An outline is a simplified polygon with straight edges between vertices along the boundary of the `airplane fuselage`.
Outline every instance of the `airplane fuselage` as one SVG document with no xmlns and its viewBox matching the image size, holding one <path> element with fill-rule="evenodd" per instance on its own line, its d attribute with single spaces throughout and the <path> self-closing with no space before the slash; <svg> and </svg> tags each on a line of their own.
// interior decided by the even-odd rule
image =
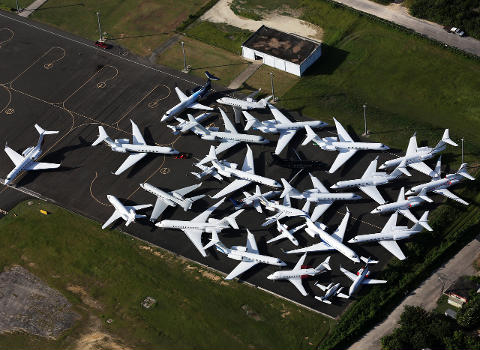
<svg viewBox="0 0 480 350">
<path fill-rule="evenodd" d="M 341 181 L 339 181 L 330 188 L 334 189 L 349 188 L 355 187 L 370 186 L 377 186 L 386 184 L 392 179 L 387 175 L 381 175 L 377 176 L 374 176 L 370 178 L 366 179 L 356 179 Z"/>
<path fill-rule="evenodd" d="M 200 98 L 204 96 L 210 87 L 210 84 L 206 84 L 203 86 L 197 91 L 192 94 L 186 99 L 185 100 L 180 102 L 176 105 L 167 111 L 162 118 L 161 121 L 167 121 L 177 115 L 181 113 L 185 110 L 191 105 L 195 103 Z"/>
<path fill-rule="evenodd" d="M 148 192 L 153 194 L 157 197 L 160 198 L 166 203 L 170 206 L 174 206 L 179 205 L 183 207 L 185 203 L 185 200 L 183 196 L 177 195 L 175 196 L 158 188 L 147 183 L 144 183 L 139 186 Z"/>
<path fill-rule="evenodd" d="M 113 151 L 123 153 L 148 153 L 172 154 L 177 154 L 180 152 L 170 147 L 157 146 L 145 145 L 138 145 L 121 142 L 118 142 L 119 140 L 115 140 L 114 143 L 109 143 L 109 145 Z"/>
<path fill-rule="evenodd" d="M 219 163 L 218 161 L 213 161 L 212 164 L 217 170 L 220 175 L 223 175 L 228 177 L 233 175 L 238 178 L 265 185 L 276 188 L 283 187 L 280 183 L 274 180 L 260 175 L 254 174 L 227 166 Z"/>
<path fill-rule="evenodd" d="M 272 280 L 282 280 L 287 279 L 296 278 L 304 276 L 314 276 L 320 272 L 314 268 L 307 268 L 303 269 L 294 270 L 282 271 L 277 271 L 267 276 L 267 279 Z"/>
<path fill-rule="evenodd" d="M 308 227 L 304 230 L 310 230 L 309 234 L 313 236 L 317 234 L 323 242 L 335 249 L 348 258 L 355 262 L 360 262 L 358 255 L 350 248 L 335 238 L 331 235 L 315 226 L 314 224 L 308 223 Z"/>
<path fill-rule="evenodd" d="M 227 97 L 223 97 L 219 99 L 218 98 L 217 102 L 222 104 L 227 105 L 234 107 L 237 107 L 243 110 L 262 109 L 266 108 L 266 104 L 261 102 L 249 101 L 243 100 Z"/>
<path fill-rule="evenodd" d="M 357 274 L 358 276 L 353 282 L 349 289 L 349 296 L 353 295 L 358 288 L 359 286 L 365 278 L 369 273 L 369 272 L 368 268 L 363 268 L 359 270 Z"/>
<path fill-rule="evenodd" d="M 245 247 L 240 247 L 242 246 L 237 247 L 233 246 L 227 256 L 232 259 L 242 261 L 255 261 L 259 263 L 263 263 L 271 265 L 280 266 L 286 266 L 286 264 L 281 260 L 275 257 L 268 256 L 264 255 L 247 252 Z"/>
<path fill-rule="evenodd" d="M 360 142 L 350 142 L 340 141 L 335 137 L 326 137 L 328 138 L 323 138 L 316 142 L 317 145 L 324 150 L 328 151 L 349 150 L 375 150 L 380 151 L 387 150 L 390 148 L 382 143 Z"/>
<path fill-rule="evenodd" d="M 394 232 L 379 233 L 360 235 L 358 235 L 348 241 L 350 243 L 356 243 L 373 242 L 391 240 L 402 240 L 407 238 L 421 231 L 413 231 L 409 229 L 405 226 L 398 226 Z"/>
<path fill-rule="evenodd" d="M 410 190 L 406 192 L 406 195 L 415 194 L 419 193 L 421 190 L 425 188 L 427 193 L 428 192 L 440 189 L 445 189 L 460 182 L 460 179 L 454 176 L 450 178 L 444 178 L 436 180 L 431 181 L 431 182 L 418 185 L 414 186 Z"/>
<path fill-rule="evenodd" d="M 310 126 L 312 128 L 321 128 L 327 125 L 327 124 L 321 121 L 309 121 L 299 122 L 281 123 L 274 120 L 266 120 L 268 121 L 259 122 L 262 124 L 259 126 L 253 126 L 253 129 L 261 131 L 265 133 L 279 133 L 285 131 L 291 130 L 304 129 L 306 125 Z"/>
<path fill-rule="evenodd" d="M 404 159 L 407 167 L 409 164 L 421 162 L 430 159 L 440 152 L 446 148 L 446 146 L 435 148 L 425 147 L 417 148 L 417 152 L 410 156 L 405 156 L 390 160 L 383 163 L 378 169 L 383 169 L 393 167 L 397 167 Z"/>
<path fill-rule="evenodd" d="M 211 231 L 219 232 L 224 229 L 228 228 L 229 226 L 220 222 L 215 221 L 215 222 L 210 221 L 208 222 L 197 222 L 178 220 L 163 220 L 155 225 L 158 227 L 163 228 L 179 229 L 182 230 L 187 229 L 200 230 L 204 232 L 213 232 Z"/>
<path fill-rule="evenodd" d="M 332 286 L 328 289 L 327 290 L 325 294 L 322 298 L 324 300 L 328 300 L 332 295 L 336 295 L 338 293 L 336 293 L 340 286 L 340 283 L 338 283 Z"/>
<path fill-rule="evenodd" d="M 383 204 L 378 206 L 373 211 L 372 209 L 371 213 L 384 213 L 391 212 L 399 210 L 409 209 L 419 205 L 423 200 L 415 198 L 415 199 L 411 198 L 413 199 L 406 199 L 404 200 L 391 203 Z"/>
<path fill-rule="evenodd" d="M 41 146 L 41 139 L 37 145 L 29 148 L 22 152 L 22 156 L 25 157 L 23 161 L 12 169 L 7 175 L 5 181 L 5 185 L 7 185 L 13 181 L 18 175 L 21 172 L 33 162 L 37 160 L 42 153 Z"/>
<path fill-rule="evenodd" d="M 107 198 L 111 204 L 112 204 L 115 209 L 116 210 L 120 213 L 122 218 L 126 221 L 128 220 L 128 212 L 124 205 L 114 196 L 112 195 L 107 195 Z"/>
<path fill-rule="evenodd" d="M 327 201 L 331 201 L 331 202 L 339 200 L 357 200 L 362 199 L 362 197 L 353 193 L 330 193 L 320 192 L 315 189 L 310 189 L 312 190 L 307 190 L 303 192 L 302 197 L 311 202 Z"/>
<path fill-rule="evenodd" d="M 251 135 L 239 133 L 232 133 L 216 131 L 217 132 L 211 132 L 207 134 L 201 136 L 202 139 L 212 141 L 222 141 L 224 140 L 229 141 L 233 141 L 251 143 L 264 144 L 269 143 L 269 140 L 261 136 L 257 135 Z"/>
</svg>

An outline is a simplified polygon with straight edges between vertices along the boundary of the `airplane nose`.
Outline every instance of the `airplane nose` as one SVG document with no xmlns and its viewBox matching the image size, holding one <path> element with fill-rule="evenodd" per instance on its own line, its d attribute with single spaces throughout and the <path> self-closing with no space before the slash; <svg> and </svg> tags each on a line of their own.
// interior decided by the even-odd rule
<svg viewBox="0 0 480 350">
<path fill-rule="evenodd" d="M 383 164 L 379 166 L 379 168 L 380 170 L 385 169 L 385 165 Z"/>
<path fill-rule="evenodd" d="M 335 184 L 329 187 L 332 189 L 337 189 L 338 187 L 339 186 Z"/>
<path fill-rule="evenodd" d="M 376 214 L 374 213 L 377 213 L 379 211 L 378 208 L 373 209 L 370 213 Z"/>
<path fill-rule="evenodd" d="M 267 279 L 272 280 L 273 278 L 273 274 L 271 274 L 267 276 Z"/>
<path fill-rule="evenodd" d="M 279 261 L 278 259 L 280 266 L 285 266 L 288 265 L 284 262 L 280 260 Z"/>
<path fill-rule="evenodd" d="M 354 199 L 358 200 L 363 198 L 363 197 L 359 195 L 355 195 L 354 198 Z"/>
<path fill-rule="evenodd" d="M 414 192 L 410 190 L 409 190 L 404 194 L 408 196 L 409 195 L 415 194 L 414 193 Z"/>
<path fill-rule="evenodd" d="M 358 259 L 358 255 L 357 257 L 353 257 L 352 260 L 356 263 L 360 263 L 361 262 L 359 258 Z"/>
</svg>

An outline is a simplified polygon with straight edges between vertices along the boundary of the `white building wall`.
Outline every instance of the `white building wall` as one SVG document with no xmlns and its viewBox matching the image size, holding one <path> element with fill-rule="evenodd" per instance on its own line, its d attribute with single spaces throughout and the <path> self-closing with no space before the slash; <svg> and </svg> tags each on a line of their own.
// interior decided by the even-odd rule
<svg viewBox="0 0 480 350">
<path fill-rule="evenodd" d="M 301 76 L 301 66 L 270 55 L 242 46 L 242 56 L 250 60 L 255 60 L 255 56 L 262 57 L 263 63 L 274 68 L 299 76 Z"/>
<path fill-rule="evenodd" d="M 298 75 L 296 76 L 301 76 L 300 67 L 299 65 L 292 63 L 288 61 L 285 61 L 286 68 L 285 71 L 291 74 Z"/>
<path fill-rule="evenodd" d="M 322 52 L 321 49 L 321 45 L 319 45 L 317 49 L 313 52 L 310 55 L 301 65 L 300 68 L 300 75 L 304 75 L 303 74 L 308 67 L 309 67 L 320 58 Z"/>
<path fill-rule="evenodd" d="M 251 49 L 246 47 L 242 46 L 242 56 L 248 59 L 254 60 L 254 50 Z"/>
</svg>

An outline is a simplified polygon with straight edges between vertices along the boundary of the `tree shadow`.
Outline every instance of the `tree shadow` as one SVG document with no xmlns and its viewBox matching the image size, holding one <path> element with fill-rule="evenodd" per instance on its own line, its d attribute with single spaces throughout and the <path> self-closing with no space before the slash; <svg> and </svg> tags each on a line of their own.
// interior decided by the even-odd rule
<svg viewBox="0 0 480 350">
<path fill-rule="evenodd" d="M 85 7 L 85 4 L 83 3 L 76 3 L 74 4 L 70 4 L 58 6 L 43 6 L 35 10 L 36 12 L 39 11 L 43 11 L 47 10 L 65 8 L 78 6 Z"/>
<path fill-rule="evenodd" d="M 139 38 L 148 37 L 158 36 L 163 35 L 167 35 L 171 33 L 172 32 L 161 32 L 159 33 L 146 34 L 136 35 L 125 36 L 113 37 L 108 37 L 109 42 L 110 41 L 113 41 L 127 39 Z"/>
<path fill-rule="evenodd" d="M 249 63 L 242 62 L 240 63 L 235 63 L 219 65 L 205 66 L 201 67 L 191 68 L 192 71 L 196 70 L 200 70 L 207 69 L 223 67 L 234 66 L 242 65 L 246 65 Z"/>
</svg>

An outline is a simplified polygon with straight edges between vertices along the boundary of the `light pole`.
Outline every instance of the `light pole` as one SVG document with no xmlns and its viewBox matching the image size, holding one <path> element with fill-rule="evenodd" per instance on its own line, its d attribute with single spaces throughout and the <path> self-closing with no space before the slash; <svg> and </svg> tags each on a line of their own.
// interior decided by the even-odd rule
<svg viewBox="0 0 480 350">
<path fill-rule="evenodd" d="M 461 141 L 461 162 L 463 165 L 464 161 L 464 138 L 462 138 Z"/>
<path fill-rule="evenodd" d="M 366 102 L 364 105 L 363 103 L 363 108 L 364 124 L 364 132 L 363 136 L 367 136 L 368 134 L 367 126 L 366 111 L 366 106 L 367 108 Z"/>
<path fill-rule="evenodd" d="M 270 75 L 271 80 L 271 84 L 272 98 L 274 102 L 278 99 L 275 97 L 274 82 L 274 76 L 273 72 L 269 72 L 268 74 Z"/>
<path fill-rule="evenodd" d="M 186 56 L 184 46 L 184 41 L 181 41 L 181 44 L 183 56 L 183 60 L 184 66 L 182 72 L 184 73 L 188 73 L 188 70 L 186 62 Z"/>
<path fill-rule="evenodd" d="M 104 41 L 101 28 L 100 16 L 100 12 L 98 11 L 96 12 L 97 18 L 98 27 L 99 35 L 99 40 L 97 40 L 101 43 L 105 42 Z"/>
<path fill-rule="evenodd" d="M 17 13 L 19 13 L 19 5 L 18 0 L 16 0 L 16 5 Z"/>
</svg>

